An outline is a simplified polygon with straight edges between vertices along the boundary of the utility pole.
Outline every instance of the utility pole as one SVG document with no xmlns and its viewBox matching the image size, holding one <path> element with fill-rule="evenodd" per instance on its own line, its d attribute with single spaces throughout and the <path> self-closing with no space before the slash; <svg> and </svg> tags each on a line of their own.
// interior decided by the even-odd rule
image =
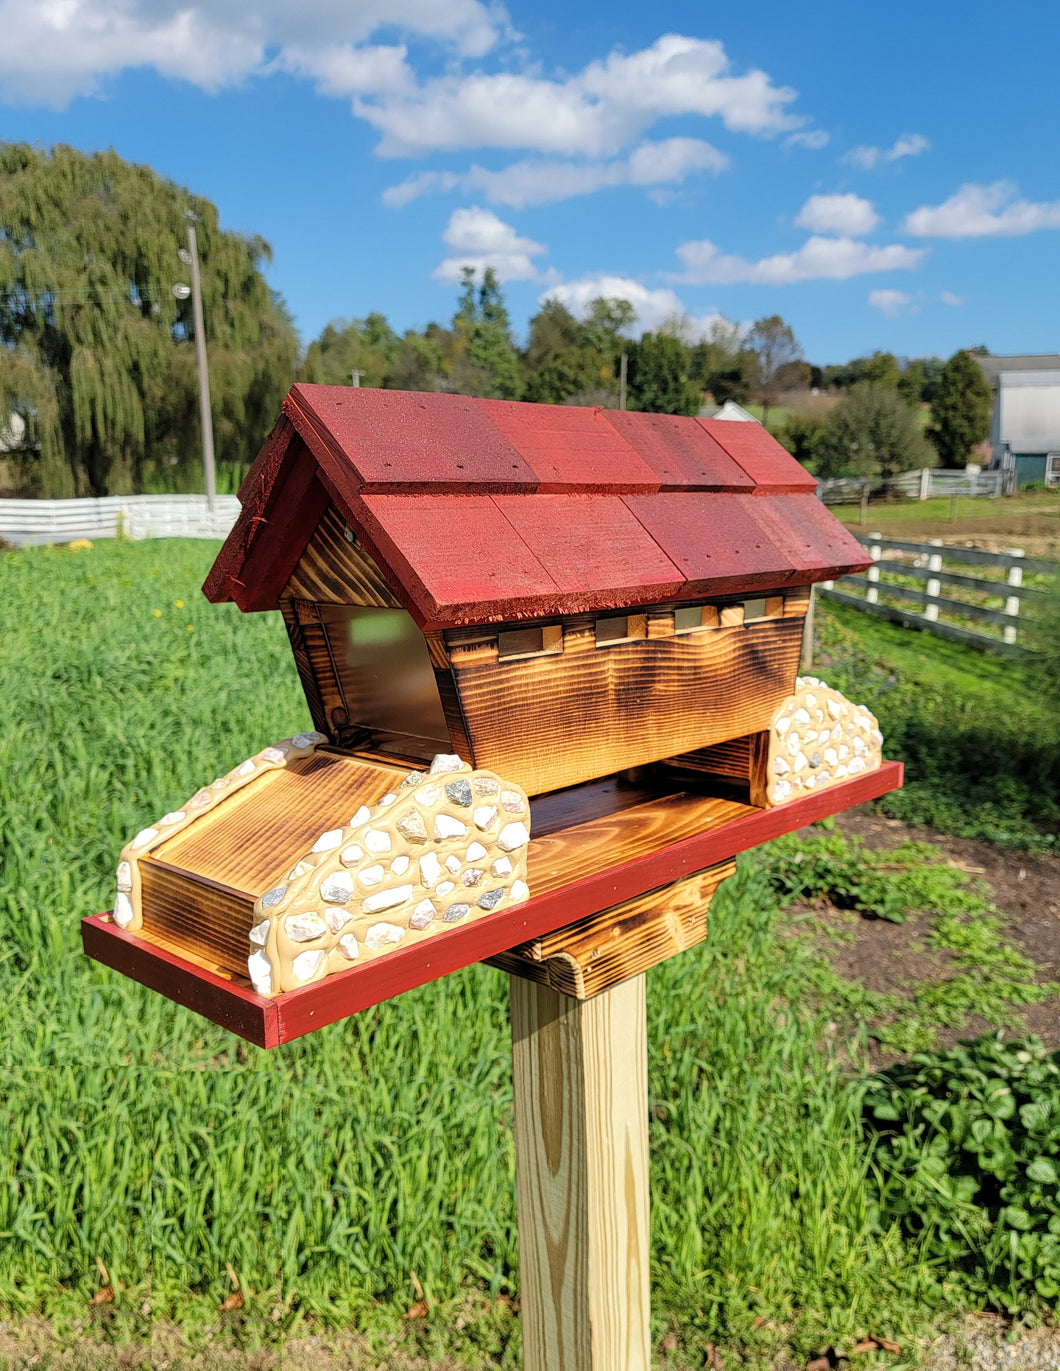
<svg viewBox="0 0 1060 1371">
<path fill-rule="evenodd" d="M 366 372 L 362 369 L 353 369 L 351 372 L 351 385 L 355 388 L 360 388 L 363 377 Z"/>
<path fill-rule="evenodd" d="M 215 467 L 211 406 L 198 255 L 195 228 L 190 223 L 187 229 L 188 255 L 190 259 L 192 304 L 199 388 L 199 396 L 205 490 L 208 509 L 212 512 L 215 506 L 216 492 Z"/>
<path fill-rule="evenodd" d="M 622 353 L 620 357 L 619 398 L 619 409 L 623 412 L 626 408 L 627 386 L 627 369 L 628 359 L 626 353 Z"/>
</svg>

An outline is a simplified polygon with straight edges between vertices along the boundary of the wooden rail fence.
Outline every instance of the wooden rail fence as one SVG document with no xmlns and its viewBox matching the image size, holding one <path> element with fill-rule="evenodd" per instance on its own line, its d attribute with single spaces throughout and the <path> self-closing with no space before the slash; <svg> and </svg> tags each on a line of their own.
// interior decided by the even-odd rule
<svg viewBox="0 0 1060 1371">
<path fill-rule="evenodd" d="M 1026 556 L 1020 548 L 1001 553 L 946 545 L 939 538 L 923 544 L 887 538 L 873 532 L 861 540 L 874 561 L 863 576 L 846 576 L 840 583 L 822 582 L 818 591 L 823 597 L 911 627 L 922 628 L 938 636 L 1013 656 L 1025 650 L 1017 641 L 1022 604 L 1030 608 L 1045 601 L 1050 593 L 1049 585 L 1025 585 L 1024 575 L 1053 578 L 1060 574 L 1060 563 Z M 944 568 L 946 562 L 994 569 L 1004 573 L 1004 578 L 970 575 Z M 993 634 L 954 623 L 955 619 L 989 625 L 1001 632 Z M 895 600 L 921 606 L 919 613 L 899 607 Z M 943 595 L 942 587 L 953 588 L 958 594 Z M 922 582 L 923 589 L 907 583 Z"/>
</svg>

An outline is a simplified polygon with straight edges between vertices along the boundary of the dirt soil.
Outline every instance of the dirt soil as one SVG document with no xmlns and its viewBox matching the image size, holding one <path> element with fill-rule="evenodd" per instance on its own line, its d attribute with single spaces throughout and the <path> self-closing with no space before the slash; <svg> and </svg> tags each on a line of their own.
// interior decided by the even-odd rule
<svg viewBox="0 0 1060 1371">
<path fill-rule="evenodd" d="M 993 552 L 1005 552 L 1014 547 L 1021 547 L 1027 556 L 1060 559 L 1060 517 L 1055 513 L 1016 513 L 980 519 L 962 517 L 955 523 L 948 520 L 902 519 L 899 506 L 893 514 L 886 505 L 870 507 L 865 531 L 881 531 L 886 537 L 915 542 L 926 542 L 932 538 L 941 538 L 946 544 L 980 549 Z M 847 516 L 843 519 L 857 534 L 863 530 Z"/>
<path fill-rule="evenodd" d="M 1060 856 L 1039 857 L 1004 851 L 985 842 L 947 837 L 879 815 L 868 805 L 838 816 L 837 825 L 845 835 L 860 838 L 868 848 L 886 851 L 907 840 L 928 841 L 943 852 L 951 864 L 988 887 L 993 901 L 1004 918 L 1008 938 L 1037 965 L 1039 982 L 1060 981 Z M 873 992 L 900 992 L 903 986 L 945 976 L 947 958 L 926 947 L 927 917 L 900 924 L 862 918 L 826 905 L 820 914 L 826 928 L 833 927 L 851 940 L 828 944 L 828 956 L 837 973 L 848 979 L 860 979 Z M 1021 1015 L 1028 1032 L 1040 1037 L 1052 1050 L 1060 1049 L 1060 1001 L 1054 996 L 1040 1004 L 1026 1006 Z M 982 1019 L 973 1019 L 960 1029 L 939 1032 L 940 1047 L 997 1027 Z"/>
</svg>

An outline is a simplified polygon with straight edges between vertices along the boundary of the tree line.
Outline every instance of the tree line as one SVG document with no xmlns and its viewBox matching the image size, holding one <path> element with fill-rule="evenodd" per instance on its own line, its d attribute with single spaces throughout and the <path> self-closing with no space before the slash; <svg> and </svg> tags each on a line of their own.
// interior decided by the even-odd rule
<svg viewBox="0 0 1060 1371">
<path fill-rule="evenodd" d="M 215 206 L 112 152 L 89 155 L 61 145 L 46 153 L 23 144 L 0 144 L 0 485 L 48 496 L 198 489 L 201 478 L 191 306 L 172 289 L 186 271 L 178 256 L 188 217 L 195 221 L 200 252 L 220 489 L 234 489 L 293 380 L 455 393 L 550 403 L 617 406 L 624 370 L 627 408 L 692 416 L 711 404 L 760 402 L 763 420 L 794 454 L 819 475 L 882 475 L 926 464 L 963 465 L 988 430 L 991 393 L 971 355 L 899 361 L 886 352 L 825 369 L 808 364 L 789 324 L 774 314 L 745 329 L 719 318 L 703 339 L 681 318 L 635 337 L 636 312 L 627 300 L 599 298 L 578 318 L 559 298 L 546 299 L 531 320 L 525 345 L 517 344 L 496 273 L 465 270 L 451 320 L 397 333 L 381 313 L 331 322 L 303 353 L 291 318 L 262 275 L 270 253 L 263 239 L 222 230 Z M 814 391 L 839 397 L 827 410 L 780 400 Z"/>
</svg>

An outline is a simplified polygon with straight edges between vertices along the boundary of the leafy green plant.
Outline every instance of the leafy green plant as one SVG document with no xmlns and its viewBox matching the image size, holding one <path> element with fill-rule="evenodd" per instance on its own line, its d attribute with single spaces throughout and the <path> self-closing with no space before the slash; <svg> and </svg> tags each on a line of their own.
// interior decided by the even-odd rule
<svg viewBox="0 0 1060 1371">
<path fill-rule="evenodd" d="M 896 1220 L 944 1275 L 1002 1310 L 1026 1308 L 1029 1297 L 1053 1302 L 1060 1293 L 1060 1054 L 1048 1053 L 1038 1039 L 1004 1041 L 1000 1035 L 981 1038 L 936 1055 L 918 1054 L 909 1062 L 880 1073 L 866 1090 L 863 1109 L 866 1128 L 873 1141 L 879 1202 L 883 1221 Z"/>
</svg>

